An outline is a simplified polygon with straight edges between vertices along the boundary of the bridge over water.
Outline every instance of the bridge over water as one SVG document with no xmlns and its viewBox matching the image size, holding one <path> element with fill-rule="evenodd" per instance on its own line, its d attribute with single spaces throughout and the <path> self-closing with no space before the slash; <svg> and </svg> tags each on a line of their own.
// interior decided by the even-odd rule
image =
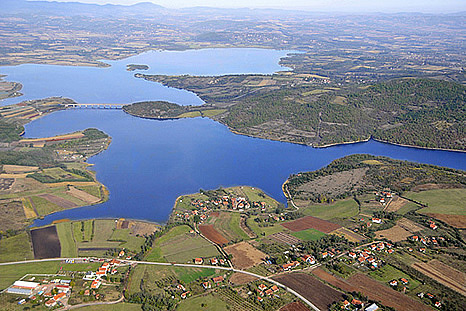
<svg viewBox="0 0 466 311">
<path fill-rule="evenodd" d="M 118 104 L 100 103 L 76 103 L 72 104 L 64 104 L 65 108 L 85 109 L 122 109 L 125 104 Z"/>
</svg>

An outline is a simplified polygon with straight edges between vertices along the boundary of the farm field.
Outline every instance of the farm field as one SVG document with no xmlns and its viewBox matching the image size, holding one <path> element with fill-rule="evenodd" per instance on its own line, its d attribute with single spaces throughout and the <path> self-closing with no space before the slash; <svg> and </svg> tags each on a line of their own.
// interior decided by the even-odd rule
<svg viewBox="0 0 466 311">
<path fill-rule="evenodd" d="M 397 242 L 405 240 L 410 236 L 413 234 L 400 226 L 399 225 L 395 225 L 389 229 L 384 230 L 376 231 L 376 238 L 378 239 L 385 238 L 393 242 Z"/>
<path fill-rule="evenodd" d="M 328 233 L 341 227 L 342 226 L 311 216 L 307 216 L 302 218 L 281 224 L 284 227 L 294 232 L 300 231 L 312 228 L 325 233 Z"/>
<path fill-rule="evenodd" d="M 0 262 L 16 261 L 17 260 L 34 259 L 31 243 L 27 232 L 23 232 L 19 234 L 8 238 L 2 238 L 0 241 Z"/>
<path fill-rule="evenodd" d="M 247 242 L 241 242 L 236 244 L 228 246 L 224 248 L 225 252 L 232 255 L 232 262 L 235 268 L 240 269 L 247 269 L 252 267 L 262 262 L 267 256 L 266 254 L 260 251 Z"/>
<path fill-rule="evenodd" d="M 249 236 L 241 229 L 240 224 L 240 213 L 228 212 L 221 212 L 219 213 L 211 213 L 211 217 L 209 219 L 209 224 L 212 224 L 217 231 L 225 238 L 230 241 L 236 241 L 242 239 L 249 239 Z"/>
<path fill-rule="evenodd" d="M 310 309 L 300 301 L 296 301 L 298 302 L 293 302 L 284 306 L 285 307 L 280 308 L 279 311 L 309 311 Z"/>
<path fill-rule="evenodd" d="M 407 275 L 407 274 L 394 267 L 390 265 L 386 265 L 381 268 L 371 272 L 369 274 L 371 277 L 383 283 L 387 284 L 391 281 L 395 279 L 395 280 L 399 280 L 400 278 L 404 278 L 408 280 L 409 282 L 407 286 L 410 290 L 412 290 L 416 288 L 420 285 L 420 282 Z"/>
<path fill-rule="evenodd" d="M 421 262 L 417 262 L 412 265 L 413 268 L 444 285 L 458 292 L 464 296 L 466 296 L 466 275 L 465 273 L 452 268 L 444 264 L 437 260 L 432 260 L 427 263 Z"/>
<path fill-rule="evenodd" d="M 306 241 L 316 241 L 325 236 L 325 233 L 319 231 L 313 228 L 305 230 L 296 232 L 292 232 L 291 235 L 301 240 Z"/>
<path fill-rule="evenodd" d="M 59 269 L 61 265 L 59 262 L 39 262 L 37 263 L 30 263 L 10 265 L 4 266 L 0 266 L 0 290 L 4 289 L 9 286 L 15 281 L 26 274 L 31 273 L 56 273 Z"/>
<path fill-rule="evenodd" d="M 284 243 L 289 245 L 293 245 L 297 244 L 301 242 L 300 239 L 297 238 L 287 233 L 283 232 L 279 232 L 271 235 L 268 237 L 278 242 Z"/>
<path fill-rule="evenodd" d="M 366 238 L 365 237 L 348 229 L 344 227 L 341 227 L 331 232 L 331 234 L 334 234 L 345 237 L 347 239 L 352 242 L 360 242 L 364 240 Z"/>
<path fill-rule="evenodd" d="M 229 241 L 219 232 L 215 229 L 213 225 L 200 225 L 199 227 L 199 231 L 208 239 L 213 242 L 219 245 L 223 245 L 228 243 Z"/>
<path fill-rule="evenodd" d="M 77 249 L 75 241 L 73 235 L 73 224 L 70 222 L 62 222 L 55 224 L 56 228 L 60 242 L 61 248 L 61 257 L 77 257 Z"/>
<path fill-rule="evenodd" d="M 334 302 L 338 301 L 343 300 L 343 294 L 340 292 L 324 284 L 311 275 L 302 273 L 293 273 L 277 276 L 272 278 L 291 288 L 296 291 L 317 306 L 320 310 L 327 310 L 330 305 Z"/>
<path fill-rule="evenodd" d="M 215 269 L 196 268 L 174 267 L 173 266 L 172 270 L 175 274 L 177 278 L 181 281 L 185 283 L 189 283 L 197 280 L 201 278 L 206 278 L 214 275 L 215 273 Z"/>
<path fill-rule="evenodd" d="M 428 205 L 428 207 L 425 207 L 417 212 L 425 214 L 430 213 L 440 214 L 461 215 L 466 215 L 466 189 L 433 189 L 435 190 L 430 190 L 418 192 L 409 192 L 404 195 L 409 198 Z"/>
<path fill-rule="evenodd" d="M 312 216 L 320 218 L 326 220 L 330 220 L 334 218 L 349 218 L 357 215 L 359 211 L 358 205 L 355 200 L 351 199 L 347 199 L 338 201 L 332 204 L 321 204 L 311 205 L 304 209 L 304 214 L 308 216 Z"/>
<path fill-rule="evenodd" d="M 349 292 L 351 292 L 356 291 L 356 287 L 355 287 L 351 285 L 343 279 L 339 277 L 333 275 L 329 273 L 321 268 L 315 268 L 317 269 L 313 269 L 311 273 L 316 276 L 320 279 L 326 282 L 335 287 L 339 288 L 344 291 Z"/>
<path fill-rule="evenodd" d="M 210 294 L 198 297 L 192 298 L 181 302 L 176 310 L 179 311 L 215 311 L 230 310 L 226 302 L 221 299 L 216 295 Z"/>
<path fill-rule="evenodd" d="M 374 280 L 363 274 L 359 273 L 350 277 L 347 281 L 348 283 L 356 288 L 370 299 L 378 301 L 385 305 L 400 311 L 423 310 L 432 310 L 431 308 L 424 304 L 390 288 L 391 287 L 382 284 Z"/>
<path fill-rule="evenodd" d="M 285 228 L 279 224 L 278 223 L 271 226 L 264 227 L 260 227 L 257 222 L 254 221 L 252 217 L 248 217 L 247 221 L 246 222 L 249 227 L 257 236 L 262 236 L 262 234 L 267 237 L 268 236 L 275 233 L 281 232 L 285 230 Z"/>
<path fill-rule="evenodd" d="M 37 229 L 31 230 L 31 235 L 33 247 L 34 255 L 34 259 L 51 258 L 60 257 L 61 253 L 61 249 L 60 242 L 57 232 L 56 226 L 48 226 L 48 227 Z"/>
<path fill-rule="evenodd" d="M 141 309 L 141 305 L 139 304 L 123 303 L 117 303 L 119 304 L 103 305 L 89 306 L 81 308 L 78 310 L 87 311 L 140 311 Z"/>
<path fill-rule="evenodd" d="M 189 226 L 184 225 L 173 228 L 154 242 L 152 249 L 146 257 L 146 260 L 151 261 L 164 261 L 184 263 L 188 262 L 192 263 L 192 260 L 197 257 L 211 257 L 218 256 L 219 254 L 216 248 L 197 234 L 190 233 L 191 229 Z"/>
</svg>

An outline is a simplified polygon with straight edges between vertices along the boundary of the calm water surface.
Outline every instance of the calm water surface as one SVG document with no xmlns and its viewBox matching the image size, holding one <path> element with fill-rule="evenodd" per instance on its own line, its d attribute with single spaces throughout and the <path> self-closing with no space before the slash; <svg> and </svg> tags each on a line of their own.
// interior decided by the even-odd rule
<svg viewBox="0 0 466 311">
<path fill-rule="evenodd" d="M 124 217 L 162 222 L 167 221 L 175 200 L 179 195 L 196 192 L 201 188 L 210 189 L 221 186 L 248 185 L 259 187 L 281 202 L 286 202 L 281 190 L 281 185 L 291 173 L 318 169 L 343 156 L 356 153 L 366 153 L 457 168 L 466 169 L 464 153 L 416 149 L 371 142 L 317 149 L 294 144 L 270 141 L 233 134 L 224 126 L 209 119 L 200 118 L 168 121 L 147 120 L 130 116 L 119 110 L 82 110 L 59 111 L 26 125 L 26 137 L 44 137 L 95 127 L 111 135 L 113 139 L 109 149 L 89 160 L 93 164 L 99 180 L 110 189 L 110 199 L 105 204 L 68 210 L 51 215 L 42 220 L 37 220 L 34 225 L 43 225 L 62 218 L 79 219 L 105 217 Z M 98 68 L 40 65 L 24 65 L 0 68 L 0 74 L 8 74 L 7 80 L 20 82 L 24 85 L 22 97 L 1 101 L 1 105 L 16 103 L 23 100 L 59 96 L 69 97 L 81 103 L 128 103 L 143 100 L 166 100 L 182 104 L 203 104 L 201 100 L 193 93 L 134 78 L 134 72 L 125 71 L 126 65 L 132 63 L 150 65 L 147 73 L 168 74 L 216 75 L 234 73 L 271 73 L 285 69 L 277 64 L 279 59 L 289 52 L 257 49 L 210 49 L 184 52 L 150 52 L 119 61 L 108 61 L 112 66 L 108 68 Z"/>
</svg>

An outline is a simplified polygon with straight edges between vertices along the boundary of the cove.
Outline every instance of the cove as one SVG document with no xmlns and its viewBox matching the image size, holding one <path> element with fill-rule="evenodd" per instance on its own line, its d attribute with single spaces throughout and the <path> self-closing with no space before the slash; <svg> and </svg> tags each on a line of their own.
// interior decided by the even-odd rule
<svg viewBox="0 0 466 311">
<path fill-rule="evenodd" d="M 26 125 L 26 134 L 30 137 L 47 136 L 74 131 L 90 127 L 96 127 L 111 135 L 113 139 L 109 149 L 90 159 L 99 180 L 110 189 L 110 199 L 104 204 L 62 211 L 35 221 L 34 225 L 41 226 L 58 219 L 114 218 L 119 217 L 148 220 L 162 223 L 167 220 L 177 197 L 182 194 L 197 192 L 200 188 L 211 189 L 221 186 L 249 185 L 261 188 L 268 194 L 285 204 L 285 199 L 280 186 L 291 173 L 313 170 L 323 167 L 333 160 L 350 154 L 365 153 L 462 169 L 466 169 L 464 153 L 403 147 L 373 141 L 322 148 L 314 148 L 295 144 L 258 139 L 234 134 L 224 126 L 207 118 L 202 118 L 162 121 L 143 119 L 128 115 L 121 111 L 75 109 L 57 112 Z"/>
<path fill-rule="evenodd" d="M 277 71 L 288 69 L 278 65 L 279 59 L 294 51 L 283 51 L 259 49 L 228 48 L 230 49 L 211 49 L 180 51 L 150 51 L 118 61 L 103 61 L 111 66 L 105 68 L 28 64 L 0 67 L 0 74 L 8 75 L 5 80 L 23 83 L 22 96 L 0 101 L 0 105 L 9 105 L 25 100 L 39 99 L 55 96 L 61 96 L 70 98 L 80 103 L 115 103 L 124 104 L 147 100 L 162 100 L 169 101 L 183 105 L 199 105 L 204 103 L 197 95 L 189 91 L 166 87 L 161 84 L 134 78 L 135 73 L 178 75 L 186 74 L 197 75 L 214 75 L 256 73 L 271 74 Z M 127 64 L 145 64 L 149 66 L 149 70 L 126 71 Z"/>
</svg>

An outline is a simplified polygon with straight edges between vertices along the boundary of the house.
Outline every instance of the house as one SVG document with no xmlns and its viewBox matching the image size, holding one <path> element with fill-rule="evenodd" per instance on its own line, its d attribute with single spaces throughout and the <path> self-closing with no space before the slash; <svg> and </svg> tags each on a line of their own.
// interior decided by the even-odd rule
<svg viewBox="0 0 466 311">
<path fill-rule="evenodd" d="M 196 263 L 194 264 L 203 264 L 203 259 L 201 258 L 195 258 L 194 262 Z"/>
<path fill-rule="evenodd" d="M 87 288 L 84 292 L 84 296 L 89 296 L 90 294 L 90 290 L 88 289 Z"/>
<path fill-rule="evenodd" d="M 440 308 L 442 306 L 441 302 L 437 301 L 434 305 L 435 307 Z"/>
<path fill-rule="evenodd" d="M 429 299 L 433 299 L 434 297 L 434 295 L 430 293 L 426 293 L 426 295 Z"/>
<path fill-rule="evenodd" d="M 398 285 L 398 281 L 396 280 L 391 280 L 393 281 L 389 282 L 390 286 L 393 286 L 394 287 Z"/>
<path fill-rule="evenodd" d="M 183 299 L 186 299 L 189 293 L 189 291 L 185 292 L 184 291 L 181 295 L 182 300 Z"/>
<path fill-rule="evenodd" d="M 434 230 L 436 230 L 438 228 L 436 224 L 433 222 L 431 223 L 430 223 L 429 227 Z"/>
<path fill-rule="evenodd" d="M 400 279 L 400 280 L 404 285 L 408 284 L 409 281 L 407 279 L 403 278 Z"/>
<path fill-rule="evenodd" d="M 353 299 L 351 303 L 352 304 L 356 306 L 363 306 L 363 302 L 359 300 L 355 299 Z"/>
<path fill-rule="evenodd" d="M 56 301 L 58 301 L 66 297 L 66 293 L 59 293 L 52 298 L 53 299 Z"/>
<path fill-rule="evenodd" d="M 91 289 L 98 289 L 100 287 L 101 283 L 102 282 L 98 280 L 94 280 L 91 284 Z"/>
<path fill-rule="evenodd" d="M 379 307 L 374 303 L 372 304 L 368 307 L 364 310 L 366 311 L 374 311 L 379 310 Z"/>
<path fill-rule="evenodd" d="M 353 252 L 350 252 L 348 255 L 349 257 L 355 259 L 357 256 L 357 254 Z"/>
<path fill-rule="evenodd" d="M 382 223 L 382 219 L 378 218 L 372 218 L 372 222 L 377 224 L 381 224 Z"/>
<path fill-rule="evenodd" d="M 418 250 L 422 253 L 425 253 L 426 252 L 426 248 L 421 248 Z"/>
<path fill-rule="evenodd" d="M 345 309 L 349 307 L 350 306 L 350 302 L 346 300 L 344 300 L 342 304 Z"/>
<path fill-rule="evenodd" d="M 52 298 L 50 299 L 49 300 L 45 302 L 45 306 L 47 307 L 51 307 L 50 308 L 55 306 L 56 305 L 56 301 Z"/>
<path fill-rule="evenodd" d="M 224 277 L 223 276 L 220 276 L 216 277 L 212 278 L 212 279 L 214 283 L 219 283 L 224 281 Z"/>
<path fill-rule="evenodd" d="M 217 265 L 218 263 L 218 259 L 217 258 L 213 258 L 210 260 L 212 265 Z"/>
<path fill-rule="evenodd" d="M 263 301 L 263 298 L 261 297 L 257 297 L 258 301 L 261 302 Z"/>
<path fill-rule="evenodd" d="M 271 287 L 271 290 L 274 292 L 278 292 L 279 290 L 278 286 L 274 285 Z"/>
<path fill-rule="evenodd" d="M 203 282 L 202 285 L 204 288 L 205 289 L 210 289 L 211 287 L 211 286 L 210 282 Z"/>
<path fill-rule="evenodd" d="M 269 296 L 274 292 L 270 289 L 269 289 L 265 291 L 265 293 L 268 297 Z"/>
<path fill-rule="evenodd" d="M 305 255 L 302 257 L 300 258 L 305 262 L 310 263 L 308 264 L 313 264 L 315 263 L 315 259 L 311 256 L 309 255 Z"/>
<path fill-rule="evenodd" d="M 267 289 L 267 286 L 265 284 L 261 284 L 257 287 L 262 291 L 263 291 Z"/>
<path fill-rule="evenodd" d="M 183 285 L 179 284 L 178 283 L 177 288 L 183 290 L 181 291 L 186 291 L 185 287 Z"/>
</svg>

